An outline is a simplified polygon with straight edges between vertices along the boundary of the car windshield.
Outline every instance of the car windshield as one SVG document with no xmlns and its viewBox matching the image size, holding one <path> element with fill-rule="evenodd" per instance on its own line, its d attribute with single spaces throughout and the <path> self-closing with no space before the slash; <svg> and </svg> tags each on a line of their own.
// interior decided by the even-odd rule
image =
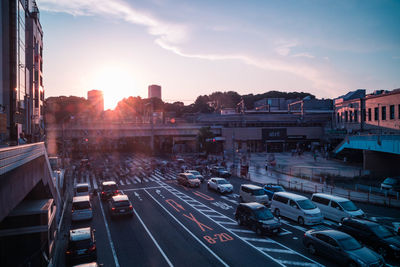
<svg viewBox="0 0 400 267">
<path fill-rule="evenodd" d="M 88 187 L 86 186 L 81 186 L 83 187 L 78 187 L 77 190 L 78 193 L 87 192 L 88 192 Z"/>
<path fill-rule="evenodd" d="M 386 184 L 394 185 L 397 184 L 399 180 L 394 178 L 386 178 L 384 181 L 385 185 Z"/>
<path fill-rule="evenodd" d="M 194 175 L 199 175 L 201 174 L 197 171 L 190 171 L 190 173 L 192 173 Z"/>
<path fill-rule="evenodd" d="M 387 238 L 393 236 L 394 236 L 394 234 L 386 228 L 380 225 L 378 225 L 370 228 L 378 237 L 383 238 Z"/>
<path fill-rule="evenodd" d="M 88 201 L 85 201 L 81 202 L 74 202 L 73 204 L 73 208 L 74 210 L 78 210 L 89 209 L 90 207 L 90 203 Z"/>
<path fill-rule="evenodd" d="M 362 246 L 358 241 L 351 237 L 347 237 L 349 238 L 339 239 L 338 241 L 341 246 L 344 250 L 349 251 L 356 250 L 362 248 Z"/>
<path fill-rule="evenodd" d="M 271 212 L 268 208 L 264 207 L 262 207 L 255 210 L 254 211 L 254 212 L 256 219 L 261 220 L 269 220 L 275 217 L 273 215 Z"/>
<path fill-rule="evenodd" d="M 82 249 L 83 249 L 91 247 L 92 243 L 90 239 L 85 239 L 81 240 L 72 242 L 71 246 L 73 246 L 71 247 L 77 250 Z"/>
<path fill-rule="evenodd" d="M 118 207 L 130 206 L 130 205 L 129 201 L 116 201 L 118 202 L 114 202 L 114 204 L 117 208 Z"/>
<path fill-rule="evenodd" d="M 309 199 L 305 199 L 303 200 L 298 200 L 297 202 L 301 209 L 305 210 L 309 210 L 317 208 L 316 207 L 313 202 L 312 203 Z"/>
<path fill-rule="evenodd" d="M 111 184 L 113 185 L 104 185 L 103 188 L 104 191 L 113 191 L 117 190 L 117 185 L 115 184 Z"/>
<path fill-rule="evenodd" d="M 344 210 L 349 211 L 357 211 L 358 209 L 358 207 L 351 201 L 342 201 L 344 202 L 339 202 L 341 206 L 342 206 Z"/>
<path fill-rule="evenodd" d="M 221 167 L 217 169 L 219 170 L 217 171 L 226 171 L 225 168 Z"/>
<path fill-rule="evenodd" d="M 284 188 L 280 186 L 277 186 L 269 188 L 272 190 L 270 191 L 277 192 L 283 192 L 286 190 L 282 189 Z"/>
<path fill-rule="evenodd" d="M 252 195 L 257 196 L 265 195 L 265 191 L 262 189 L 257 189 L 252 191 Z"/>
<path fill-rule="evenodd" d="M 224 179 L 223 180 L 221 179 L 222 180 L 217 180 L 217 183 L 221 185 L 225 184 L 229 184 L 229 182 Z"/>
<path fill-rule="evenodd" d="M 197 178 L 193 175 L 187 175 L 187 178 L 190 179 L 195 179 Z"/>
</svg>

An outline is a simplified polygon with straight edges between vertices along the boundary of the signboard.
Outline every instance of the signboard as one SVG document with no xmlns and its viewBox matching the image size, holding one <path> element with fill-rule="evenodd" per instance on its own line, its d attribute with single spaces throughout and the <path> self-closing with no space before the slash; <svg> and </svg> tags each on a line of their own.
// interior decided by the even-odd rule
<svg viewBox="0 0 400 267">
<path fill-rule="evenodd" d="M 271 140 L 286 140 L 287 136 L 287 129 L 285 128 L 265 128 L 267 129 L 262 129 L 262 138 L 264 141 Z"/>
<path fill-rule="evenodd" d="M 7 132 L 7 115 L 4 113 L 0 113 L 0 134 L 6 134 Z"/>
</svg>

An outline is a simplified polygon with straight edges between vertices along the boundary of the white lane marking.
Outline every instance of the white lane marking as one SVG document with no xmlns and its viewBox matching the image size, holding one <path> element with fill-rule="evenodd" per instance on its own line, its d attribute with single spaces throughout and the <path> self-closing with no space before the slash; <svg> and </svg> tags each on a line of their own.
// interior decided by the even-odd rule
<svg viewBox="0 0 400 267">
<path fill-rule="evenodd" d="M 217 215 L 209 214 L 207 216 L 215 218 L 226 218 L 226 216 Z"/>
<path fill-rule="evenodd" d="M 250 241 L 261 242 L 270 243 L 274 243 L 274 241 L 270 239 L 253 238 L 243 237 L 241 237 L 245 240 Z"/>
<path fill-rule="evenodd" d="M 77 178 L 75 176 L 73 184 L 74 186 L 75 187 L 77 183 Z"/>
<path fill-rule="evenodd" d="M 98 190 L 96 189 L 98 189 L 98 185 L 97 184 L 96 179 L 93 179 L 93 185 L 94 189 Z"/>
<path fill-rule="evenodd" d="M 125 185 L 121 179 L 120 181 L 119 181 L 122 186 L 124 186 Z"/>
<path fill-rule="evenodd" d="M 258 247 L 258 249 L 268 252 L 284 253 L 291 254 L 295 254 L 295 252 L 288 250 L 282 249 L 268 248 L 262 247 Z"/>
<path fill-rule="evenodd" d="M 156 181 L 151 177 L 147 178 L 151 181 Z"/>
<path fill-rule="evenodd" d="M 250 233 L 254 234 L 254 231 L 246 230 L 242 229 L 228 228 L 227 229 L 234 232 L 246 233 Z"/>
<path fill-rule="evenodd" d="M 237 223 L 231 222 L 217 221 L 215 221 L 221 224 L 232 225 L 237 225 Z"/>
<path fill-rule="evenodd" d="M 254 245 L 249 242 L 245 240 L 240 236 L 221 224 L 220 224 L 213 220 L 215 222 L 219 225 L 225 229 L 229 231 L 238 238 L 242 240 L 246 243 L 252 247 L 256 249 L 269 258 L 283 266 L 283 265 L 274 258 L 268 254 L 264 252 L 257 249 Z M 316 264 L 313 266 L 323 266 L 310 258 L 298 252 L 293 250 L 286 246 L 276 241 L 272 241 L 276 244 L 279 245 L 284 248 L 292 251 L 296 254 L 305 259 L 310 261 L 314 264 Z M 169 185 L 163 182 L 159 182 L 159 184 L 164 186 L 164 188 L 168 190 L 172 193 L 175 189 Z M 225 217 L 225 218 L 231 221 L 235 222 L 234 220 L 226 216 Z M 208 214 L 206 214 L 202 212 L 199 212 L 204 215 L 208 217 Z M 214 210 L 216 214 L 217 213 L 223 215 L 217 211 Z M 210 210 L 213 210 L 213 209 L 210 208 Z M 283 221 L 281 218 L 281 222 Z M 210 217 L 209 218 L 212 220 Z"/>
<path fill-rule="evenodd" d="M 144 191 L 167 213 L 184 229 L 197 241 L 209 252 L 225 266 L 229 267 L 228 266 L 230 265 L 227 264 L 216 254 L 207 246 L 197 237 L 185 226 L 174 216 L 158 201 L 145 189 Z"/>
<path fill-rule="evenodd" d="M 279 233 L 278 236 L 282 236 L 292 234 L 292 232 L 285 229 L 281 228 L 284 232 Z"/>
<path fill-rule="evenodd" d="M 137 191 L 145 189 L 153 189 L 164 188 L 161 186 L 155 186 L 151 187 L 145 187 L 137 188 L 125 189 L 123 190 L 124 192 L 129 191 Z"/>
<path fill-rule="evenodd" d="M 128 185 L 132 184 L 131 183 L 129 179 L 130 178 L 126 178 L 126 184 Z"/>
<path fill-rule="evenodd" d="M 86 176 L 86 184 L 87 182 L 90 186 L 90 179 L 89 181 L 90 176 L 88 173 Z"/>
<path fill-rule="evenodd" d="M 240 203 L 238 201 L 234 200 L 231 199 L 225 196 L 222 196 L 220 197 L 232 203 L 236 204 Z"/>
<path fill-rule="evenodd" d="M 133 210 L 135 214 L 146 231 L 162 255 L 167 262 L 169 266 L 173 266 L 173 265 L 162 249 L 149 230 L 142 220 L 141 218 L 135 209 L 134 207 Z"/>
<path fill-rule="evenodd" d="M 146 178 L 142 179 L 146 182 L 148 182 L 150 181 Z"/>
<path fill-rule="evenodd" d="M 139 183 L 141 183 L 141 180 L 139 178 L 135 178 L 135 180 Z"/>
<path fill-rule="evenodd" d="M 298 266 L 320 266 L 313 263 L 300 262 L 294 261 L 283 260 L 279 260 L 279 262 L 281 262 L 283 264 Z"/>
<path fill-rule="evenodd" d="M 103 208 L 103 206 L 101 202 L 100 195 L 98 192 L 98 197 L 100 205 L 101 210 L 103 217 L 106 228 L 107 237 L 108 237 L 114 260 L 116 267 L 118 267 L 120 266 L 118 260 L 114 246 L 113 242 L 111 238 L 111 234 L 109 228 L 106 218 Z"/>
<path fill-rule="evenodd" d="M 142 199 L 138 193 L 136 192 L 134 192 L 134 194 L 141 202 L 142 200 Z"/>
</svg>

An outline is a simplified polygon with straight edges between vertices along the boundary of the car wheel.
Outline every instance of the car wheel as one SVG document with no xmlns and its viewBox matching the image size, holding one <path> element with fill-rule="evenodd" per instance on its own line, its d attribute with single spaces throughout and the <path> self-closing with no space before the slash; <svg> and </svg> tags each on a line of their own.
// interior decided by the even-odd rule
<svg viewBox="0 0 400 267">
<path fill-rule="evenodd" d="M 218 193 L 222 194 L 221 190 L 219 188 L 217 189 Z"/>
<path fill-rule="evenodd" d="M 379 247 L 378 249 L 378 253 L 384 258 L 386 258 L 387 254 L 387 250 L 383 247 Z"/>
<path fill-rule="evenodd" d="M 262 232 L 260 228 L 258 227 L 256 227 L 256 234 L 260 236 L 262 235 Z"/>
<path fill-rule="evenodd" d="M 299 217 L 298 219 L 298 223 L 301 225 L 304 225 L 304 218 L 303 217 Z"/>
<path fill-rule="evenodd" d="M 242 203 L 243 201 L 243 199 L 240 195 L 239 200 L 239 202 Z"/>
<path fill-rule="evenodd" d="M 316 250 L 314 245 L 310 243 L 310 244 L 307 245 L 307 249 L 308 251 L 311 255 L 315 255 L 316 254 Z"/>
<path fill-rule="evenodd" d="M 207 189 L 210 190 L 211 188 L 209 184 L 207 184 Z"/>
<path fill-rule="evenodd" d="M 274 212 L 275 217 L 279 217 L 280 215 L 280 210 L 279 209 L 275 209 Z"/>
</svg>

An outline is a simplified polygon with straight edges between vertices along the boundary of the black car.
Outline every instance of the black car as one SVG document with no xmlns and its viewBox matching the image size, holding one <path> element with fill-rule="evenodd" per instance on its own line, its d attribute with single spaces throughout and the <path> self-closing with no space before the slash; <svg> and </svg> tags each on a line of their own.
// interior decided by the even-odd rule
<svg viewBox="0 0 400 267">
<path fill-rule="evenodd" d="M 381 189 L 397 191 L 400 191 L 400 176 L 396 176 L 398 177 L 389 177 L 384 180 L 381 184 Z"/>
<path fill-rule="evenodd" d="M 106 181 L 101 183 L 100 189 L 101 191 L 100 196 L 102 200 L 107 200 L 113 196 L 118 194 L 119 193 L 117 184 L 113 181 Z"/>
<path fill-rule="evenodd" d="M 111 217 L 124 216 L 128 215 L 132 217 L 133 215 L 133 207 L 127 195 L 117 195 L 112 197 L 111 197 L 109 201 L 109 209 Z"/>
<path fill-rule="evenodd" d="M 276 234 L 281 232 L 281 224 L 279 220 L 274 217 L 270 210 L 263 205 L 259 203 L 255 202 L 251 202 L 249 203 L 240 203 L 237 208 L 235 214 L 235 218 L 239 225 L 246 225 L 248 226 L 259 235 L 268 234 Z"/>
<path fill-rule="evenodd" d="M 217 166 L 215 166 L 211 168 L 211 174 L 216 177 L 227 178 L 228 178 L 232 175 L 223 167 Z"/>
<path fill-rule="evenodd" d="M 85 227 L 87 228 L 72 229 L 69 233 L 67 249 L 65 253 L 65 257 L 67 265 L 89 262 L 97 260 L 97 253 L 94 234 L 94 230 L 89 227 Z"/>
<path fill-rule="evenodd" d="M 391 256 L 398 258 L 400 257 L 400 237 L 386 227 L 374 222 L 367 220 L 347 218 L 339 225 L 338 230 L 345 232 L 351 235 L 358 240 L 364 244 L 370 247 L 376 251 L 384 257 Z"/>
<path fill-rule="evenodd" d="M 324 230 L 320 231 L 310 230 L 304 234 L 303 240 L 303 244 L 307 249 L 310 254 L 318 254 L 336 261 L 341 266 L 373 266 L 378 267 L 386 265 L 383 258 L 375 252 L 364 246 L 351 236 L 345 233 L 335 230 Z"/>
</svg>

